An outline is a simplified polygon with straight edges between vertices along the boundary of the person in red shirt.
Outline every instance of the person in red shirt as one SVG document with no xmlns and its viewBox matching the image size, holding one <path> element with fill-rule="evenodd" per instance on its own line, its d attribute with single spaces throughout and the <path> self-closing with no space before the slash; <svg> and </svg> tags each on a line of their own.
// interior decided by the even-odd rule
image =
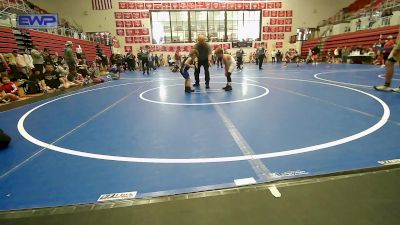
<svg viewBox="0 0 400 225">
<path fill-rule="evenodd" d="M 175 55 L 174 53 L 175 64 L 179 67 L 180 67 L 181 61 L 180 53 L 179 50 L 176 50 Z"/>
<path fill-rule="evenodd" d="M 5 76 L 4 75 L 1 79 L 2 84 L 0 87 L 0 101 L 7 103 L 10 101 L 14 101 L 19 99 L 18 94 L 18 89 L 16 85 L 12 82 L 10 81 L 9 77 Z"/>
</svg>

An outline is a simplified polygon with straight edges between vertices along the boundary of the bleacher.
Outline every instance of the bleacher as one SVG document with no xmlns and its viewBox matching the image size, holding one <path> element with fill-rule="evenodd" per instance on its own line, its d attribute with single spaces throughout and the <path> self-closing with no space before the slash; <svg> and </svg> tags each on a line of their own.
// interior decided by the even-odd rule
<svg viewBox="0 0 400 225">
<path fill-rule="evenodd" d="M 45 47 L 49 49 L 51 54 L 57 53 L 62 56 L 64 54 L 64 50 L 66 41 L 70 41 L 74 43 L 73 51 L 80 45 L 88 61 L 94 61 L 96 56 L 96 49 L 95 47 L 97 43 L 85 40 L 78 39 L 46 33 L 37 31 L 29 30 L 30 35 L 32 40 L 32 43 L 38 47 L 38 49 L 43 50 Z M 98 44 L 103 51 L 103 53 L 110 57 L 111 53 L 110 47 L 102 44 Z"/>
<path fill-rule="evenodd" d="M 0 53 L 10 53 L 13 51 L 11 50 L 17 49 L 17 42 L 15 38 L 11 28 L 4 27 L 0 27 Z"/>
<path fill-rule="evenodd" d="M 38 49 L 42 50 L 46 47 L 49 49 L 51 54 L 59 53 L 57 55 L 63 56 L 66 41 L 72 41 L 74 45 L 73 50 L 80 45 L 88 61 L 94 61 L 96 56 L 96 47 L 97 43 L 85 40 L 77 39 L 72 38 L 38 31 L 30 30 L 24 30 L 24 32 L 29 34 L 31 39 L 32 43 L 38 47 Z M 11 53 L 13 50 L 18 49 L 18 44 L 14 33 L 21 33 L 19 32 L 13 32 L 13 29 L 8 27 L 0 27 L 0 53 Z M 99 45 L 105 55 L 106 54 L 109 58 L 111 55 L 111 48 L 103 44 L 99 44 Z"/>
<path fill-rule="evenodd" d="M 326 55 L 326 54 L 329 49 L 333 50 L 338 47 L 340 48 L 347 47 L 356 46 L 360 46 L 364 48 L 372 48 L 373 44 L 377 42 L 381 34 L 384 41 L 387 36 L 392 35 L 394 39 L 396 39 L 400 29 L 400 25 L 395 26 L 383 27 L 375 29 L 369 30 L 363 30 L 336 35 L 331 36 L 326 39 L 322 44 L 321 53 L 323 59 Z M 304 42 L 301 50 L 302 54 L 302 58 L 306 57 L 308 52 L 308 48 L 312 48 L 322 39 L 320 38 L 314 39 Z"/>
</svg>

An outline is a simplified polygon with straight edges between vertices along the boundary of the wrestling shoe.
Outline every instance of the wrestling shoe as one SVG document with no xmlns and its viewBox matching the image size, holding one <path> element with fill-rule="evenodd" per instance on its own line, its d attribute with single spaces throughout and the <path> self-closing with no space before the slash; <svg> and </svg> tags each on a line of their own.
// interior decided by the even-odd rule
<svg viewBox="0 0 400 225">
<path fill-rule="evenodd" d="M 400 85 L 398 88 L 395 88 L 391 91 L 398 93 L 400 93 Z"/>
<path fill-rule="evenodd" d="M 392 88 L 388 86 L 384 85 L 380 85 L 378 86 L 374 86 L 374 89 L 378 91 L 389 92 L 393 91 L 392 90 Z"/>
</svg>

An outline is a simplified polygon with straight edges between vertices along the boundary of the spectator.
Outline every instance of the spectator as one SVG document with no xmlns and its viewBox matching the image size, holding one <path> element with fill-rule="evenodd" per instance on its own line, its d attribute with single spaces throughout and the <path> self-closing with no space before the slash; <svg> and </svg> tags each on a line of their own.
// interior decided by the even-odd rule
<svg viewBox="0 0 400 225">
<path fill-rule="evenodd" d="M 34 69 L 33 73 L 34 79 L 41 80 L 42 80 L 43 71 L 44 67 L 43 68 L 44 60 L 42 54 L 38 50 L 36 46 L 32 46 L 31 54 L 34 67 Z"/>
<path fill-rule="evenodd" d="M 67 77 L 68 81 L 74 83 L 76 85 L 83 85 L 84 83 L 84 79 L 82 75 L 78 73 L 77 72 L 76 68 L 69 68 L 69 73 Z"/>
<path fill-rule="evenodd" d="M 59 89 L 63 87 L 62 83 L 60 80 L 59 72 L 58 74 L 56 71 L 55 72 L 52 63 L 48 62 L 45 66 L 44 81 L 45 83 L 44 92 L 52 93 Z"/>
<path fill-rule="evenodd" d="M 104 82 L 104 77 L 103 79 L 100 75 L 100 72 L 96 64 L 94 63 L 92 63 L 89 69 L 89 75 L 93 83 L 100 83 Z"/>
<path fill-rule="evenodd" d="M 238 70 L 242 70 L 243 68 L 243 58 L 244 52 L 242 48 L 240 47 L 236 52 L 237 64 L 237 68 Z"/>
<path fill-rule="evenodd" d="M 2 85 L 0 87 L 0 99 L 4 102 L 14 101 L 19 99 L 18 93 L 18 89 L 15 83 L 12 82 L 8 76 L 2 76 L 1 81 Z"/>
<path fill-rule="evenodd" d="M 128 65 L 128 70 L 131 71 L 135 71 L 135 57 L 133 53 L 131 52 L 133 51 L 129 51 L 126 55 L 126 61 Z"/>
<path fill-rule="evenodd" d="M 263 41 L 257 49 L 257 51 L 258 65 L 260 70 L 263 69 L 262 66 L 265 56 L 266 51 L 264 46 L 264 42 Z"/>
<path fill-rule="evenodd" d="M 375 24 L 376 20 L 375 16 L 372 15 L 374 14 L 371 14 L 368 19 L 369 23 L 369 25 L 368 26 L 370 30 L 374 24 Z"/>
<path fill-rule="evenodd" d="M 143 72 L 144 75 L 146 70 L 147 74 L 148 75 L 149 75 L 149 71 L 150 67 L 149 62 L 149 58 L 150 50 L 148 49 L 148 45 L 146 45 L 141 51 L 141 56 Z"/>
<path fill-rule="evenodd" d="M 64 50 L 64 56 L 65 62 L 66 62 L 68 66 L 70 71 L 76 71 L 76 63 L 73 52 L 72 48 L 73 44 L 71 41 L 67 41 L 65 45 L 66 46 Z"/>
<path fill-rule="evenodd" d="M 388 10 L 384 10 L 381 15 L 382 19 L 382 26 L 386 26 L 390 25 L 390 21 L 391 17 L 393 14 L 391 9 L 386 9 Z"/>
<path fill-rule="evenodd" d="M 359 18 L 356 23 L 356 31 L 360 30 L 361 28 L 361 24 L 362 22 L 360 18 Z"/>
<path fill-rule="evenodd" d="M 167 55 L 167 59 L 168 65 L 169 67 L 173 66 L 172 64 L 173 60 L 172 62 L 172 57 L 169 55 Z"/>
<path fill-rule="evenodd" d="M 8 64 L 4 56 L 2 56 L 4 55 L 0 53 L 0 76 L 7 73 L 8 72 L 6 71 L 10 69 Z"/>
<path fill-rule="evenodd" d="M 46 65 L 48 63 L 52 63 L 52 61 L 53 61 L 51 56 L 50 53 L 49 49 L 48 48 L 44 48 L 42 54 L 44 61 L 44 65 Z"/>
<path fill-rule="evenodd" d="M 340 50 L 338 46 L 334 51 L 334 63 L 339 63 L 340 57 Z"/>
<path fill-rule="evenodd" d="M 313 62 L 316 66 L 318 63 L 318 59 L 320 51 L 321 50 L 317 47 L 319 46 L 315 46 L 311 51 L 312 51 L 312 57 L 311 57 L 313 61 Z"/>
<path fill-rule="evenodd" d="M 31 70 L 34 69 L 33 60 L 28 49 L 26 49 L 24 54 L 23 55 L 24 59 L 27 64 L 28 71 L 28 75 L 32 74 L 31 73 Z"/>
<path fill-rule="evenodd" d="M 69 71 L 68 70 L 68 66 L 65 64 L 59 63 L 55 69 L 55 70 L 58 74 L 60 81 L 63 85 L 63 87 L 67 89 L 71 87 L 78 85 L 74 83 L 69 81 L 68 78 Z"/>
<path fill-rule="evenodd" d="M 156 54 L 155 53 L 154 59 L 155 63 L 155 67 L 160 67 L 160 60 L 158 55 Z"/>
<path fill-rule="evenodd" d="M 20 77 L 24 79 L 27 79 L 29 75 L 29 71 L 27 63 L 24 56 L 20 54 L 17 54 L 16 58 L 16 63 L 18 71 L 21 76 Z"/>
<path fill-rule="evenodd" d="M 180 66 L 181 59 L 179 50 L 176 50 L 174 54 L 175 63 L 179 68 Z"/>
<path fill-rule="evenodd" d="M 276 63 L 276 50 L 274 49 L 271 53 L 272 63 Z"/>
<path fill-rule="evenodd" d="M 164 67 L 166 65 L 165 62 L 164 56 L 162 53 L 160 56 L 160 66 Z"/>
<path fill-rule="evenodd" d="M 282 62 L 282 58 L 283 56 L 281 51 L 279 49 L 276 54 L 277 59 L 277 63 L 281 63 Z"/>
<path fill-rule="evenodd" d="M 16 62 L 17 50 L 13 50 L 11 54 L 7 54 L 8 64 L 11 70 L 11 72 L 12 76 L 10 77 L 12 81 L 17 81 L 15 80 L 20 79 L 20 75 L 18 70 Z"/>
</svg>

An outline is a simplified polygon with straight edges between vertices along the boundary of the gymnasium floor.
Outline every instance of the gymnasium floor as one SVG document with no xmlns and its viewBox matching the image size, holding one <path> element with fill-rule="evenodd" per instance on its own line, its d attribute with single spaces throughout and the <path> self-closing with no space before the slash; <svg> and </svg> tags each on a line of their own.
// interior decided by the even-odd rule
<svg viewBox="0 0 400 225">
<path fill-rule="evenodd" d="M 204 89 L 204 75 L 201 71 L 201 87 L 191 94 L 183 93 L 183 80 L 178 73 L 171 73 L 166 69 L 156 70 L 146 77 L 139 73 L 124 73 L 121 80 L 90 87 L 9 110 L 0 113 L 0 127 L 13 137 L 13 142 L 7 150 L 0 151 L 0 210 L 8 210 L 94 203 L 102 194 L 126 192 L 137 192 L 136 198 L 143 198 L 218 189 L 247 184 L 343 172 L 360 169 L 380 167 L 391 159 L 400 159 L 400 136 L 398 131 L 400 124 L 400 94 L 375 92 L 371 85 L 382 84 L 384 69 L 366 65 L 303 65 L 298 68 L 293 65 L 283 69 L 280 65 L 265 64 L 261 71 L 254 65 L 246 64 L 244 70 L 233 74 L 233 92 L 225 92 L 220 89 L 226 84 L 222 69 L 211 68 L 211 90 Z M 400 76 L 397 72 L 392 86 L 400 86 Z"/>
</svg>

